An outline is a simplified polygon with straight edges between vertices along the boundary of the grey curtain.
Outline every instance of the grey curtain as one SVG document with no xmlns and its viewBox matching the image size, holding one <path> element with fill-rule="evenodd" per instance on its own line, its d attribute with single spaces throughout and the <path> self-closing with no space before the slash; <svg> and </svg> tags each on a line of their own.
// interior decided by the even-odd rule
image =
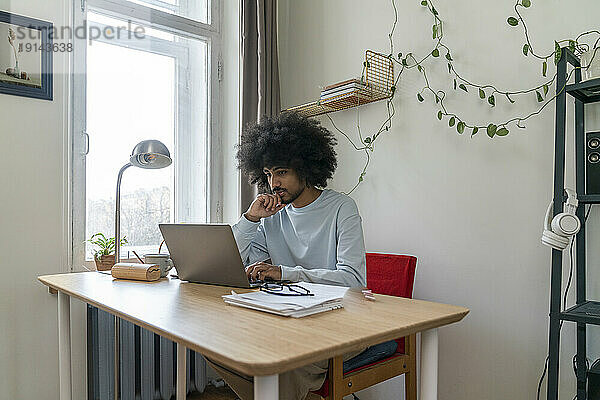
<svg viewBox="0 0 600 400">
<path fill-rule="evenodd" d="M 242 73 L 241 80 L 241 94 L 242 98 L 241 113 L 241 125 L 243 129 L 247 124 L 258 121 L 263 115 L 272 116 L 278 115 L 281 109 L 277 44 L 277 0 L 241 0 L 241 37 L 242 41 L 241 48 Z M 257 189 L 248 183 L 248 177 L 242 174 L 241 191 L 241 203 L 242 211 L 246 210 L 257 194 Z"/>
</svg>

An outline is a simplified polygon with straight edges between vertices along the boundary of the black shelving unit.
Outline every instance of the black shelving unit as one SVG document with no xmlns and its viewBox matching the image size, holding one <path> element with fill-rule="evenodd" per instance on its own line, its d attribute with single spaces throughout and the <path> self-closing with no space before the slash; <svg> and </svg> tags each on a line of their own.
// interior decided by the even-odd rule
<svg viewBox="0 0 600 400">
<path fill-rule="evenodd" d="M 600 78 L 581 82 L 581 67 L 579 59 L 567 48 L 563 48 L 560 60 L 557 65 L 555 131 L 554 192 L 554 215 L 561 213 L 564 200 L 565 145 L 566 129 L 566 107 L 567 95 L 573 97 L 575 102 L 575 151 L 576 189 L 580 205 L 575 213 L 583 224 L 575 239 L 576 269 L 576 305 L 561 312 L 561 288 L 563 252 L 553 249 L 552 256 L 550 307 L 549 348 L 547 400 L 558 400 L 558 387 L 560 340 L 560 321 L 569 321 L 577 323 L 577 353 L 576 357 L 577 375 L 577 400 L 595 400 L 587 398 L 586 377 L 586 328 L 587 324 L 600 325 L 600 302 L 588 300 L 586 294 L 586 253 L 585 240 L 586 230 L 584 218 L 585 214 L 585 205 L 600 204 L 600 194 L 586 194 L 585 182 L 586 154 L 586 137 L 584 115 L 585 104 L 600 102 Z M 566 84 L 568 63 L 574 70 L 575 84 Z"/>
</svg>

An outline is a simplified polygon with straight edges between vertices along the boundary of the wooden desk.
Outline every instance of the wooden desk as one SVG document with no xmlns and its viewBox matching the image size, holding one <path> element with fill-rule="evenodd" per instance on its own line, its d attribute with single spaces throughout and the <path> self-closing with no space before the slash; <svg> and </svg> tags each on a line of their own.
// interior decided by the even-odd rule
<svg viewBox="0 0 600 400">
<path fill-rule="evenodd" d="M 437 399 L 437 328 L 461 320 L 468 312 L 467 308 L 424 301 L 377 295 L 377 301 L 365 300 L 359 290 L 351 289 L 344 298 L 344 308 L 298 319 L 277 316 L 257 311 L 226 305 L 220 296 L 230 294 L 231 288 L 180 282 L 174 278 L 151 283 L 120 280 L 114 280 L 111 276 L 93 272 L 41 276 L 37 279 L 58 292 L 60 400 L 71 399 L 70 342 L 70 297 L 76 298 L 165 337 L 177 343 L 177 400 L 185 399 L 185 362 L 185 348 L 196 351 L 223 365 L 255 377 L 255 400 L 272 400 L 278 398 L 278 374 L 299 367 L 392 339 L 423 331 L 422 341 L 421 400 Z"/>
</svg>

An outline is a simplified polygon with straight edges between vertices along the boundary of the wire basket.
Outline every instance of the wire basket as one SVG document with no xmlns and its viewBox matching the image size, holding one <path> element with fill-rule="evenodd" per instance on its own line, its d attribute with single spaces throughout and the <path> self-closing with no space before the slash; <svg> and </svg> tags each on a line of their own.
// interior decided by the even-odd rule
<svg viewBox="0 0 600 400">
<path fill-rule="evenodd" d="M 369 50 L 365 52 L 365 62 L 366 64 L 363 83 L 362 87 L 353 91 L 328 98 L 296 106 L 283 110 L 283 112 L 296 112 L 304 116 L 309 117 L 342 110 L 389 98 L 392 96 L 392 88 L 394 81 L 394 71 L 393 62 L 389 56 Z"/>
</svg>

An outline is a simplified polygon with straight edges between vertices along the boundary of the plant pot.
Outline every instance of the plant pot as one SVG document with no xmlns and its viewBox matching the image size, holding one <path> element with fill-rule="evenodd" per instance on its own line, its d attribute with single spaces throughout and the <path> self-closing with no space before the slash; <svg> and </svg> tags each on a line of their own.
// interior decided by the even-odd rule
<svg viewBox="0 0 600 400">
<path fill-rule="evenodd" d="M 97 270 L 100 271 L 106 271 L 111 270 L 111 269 L 115 263 L 115 256 L 114 254 L 112 255 L 103 255 L 98 258 L 99 257 L 94 258 Z"/>
<path fill-rule="evenodd" d="M 582 81 L 583 81 L 600 77 L 600 49 L 592 49 L 587 51 L 581 55 L 582 77 Z"/>
</svg>

